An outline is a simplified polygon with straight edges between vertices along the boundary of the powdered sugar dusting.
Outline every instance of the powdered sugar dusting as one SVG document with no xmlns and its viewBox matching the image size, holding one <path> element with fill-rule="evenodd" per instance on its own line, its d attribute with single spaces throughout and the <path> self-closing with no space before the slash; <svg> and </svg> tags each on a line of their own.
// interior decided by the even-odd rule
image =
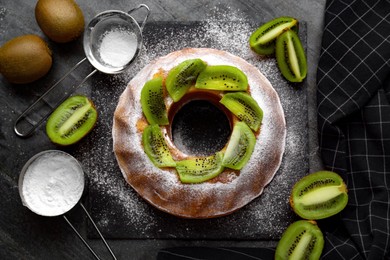
<svg viewBox="0 0 390 260">
<path fill-rule="evenodd" d="M 253 23 L 239 11 L 223 10 L 217 8 L 210 13 L 210 17 L 207 21 L 192 24 L 180 23 L 172 23 L 147 25 L 144 34 L 144 45 L 139 56 L 128 71 L 119 75 L 97 78 L 94 100 L 101 116 L 97 126 L 90 136 L 88 148 L 83 148 L 83 164 L 88 165 L 87 173 L 90 178 L 90 190 L 91 212 L 106 236 L 116 238 L 194 238 L 277 239 L 293 218 L 288 205 L 288 193 L 295 180 L 306 174 L 305 170 L 308 166 L 305 160 L 306 144 L 301 125 L 305 122 L 305 114 L 296 114 L 305 112 L 305 93 L 292 88 L 279 74 L 275 60 L 271 58 L 267 59 L 258 57 L 249 49 L 248 40 L 250 34 L 258 25 Z M 277 91 L 286 114 L 287 128 L 286 149 L 284 159 L 277 174 L 261 196 L 242 209 L 226 217 L 207 220 L 192 221 L 178 218 L 165 214 L 146 203 L 125 181 L 116 163 L 112 149 L 111 131 L 113 114 L 120 96 L 127 84 L 140 70 L 157 58 L 187 47 L 210 47 L 227 51 L 244 59 L 259 69 L 266 77 Z M 178 180 L 174 172 L 168 172 L 164 189 L 169 191 Z M 149 164 L 141 163 L 134 166 L 134 170 L 151 172 L 157 169 Z M 215 196 L 226 192 L 227 186 L 219 185 L 218 189 L 214 189 Z M 258 161 L 262 155 L 260 145 L 254 153 L 253 161 Z M 141 114 L 139 101 L 134 101 L 133 114 Z M 139 135 L 131 135 L 128 141 L 139 144 Z M 140 152 L 137 159 L 143 162 L 148 161 L 146 154 Z M 241 173 L 250 172 L 252 167 L 249 163 Z M 202 191 L 203 188 L 194 188 L 193 196 Z M 265 98 L 259 101 L 260 107 L 268 102 Z M 265 140 L 271 131 L 263 133 Z M 136 124 L 136 118 L 132 118 L 131 124 Z M 262 95 L 254 90 L 253 95 Z M 231 174 L 231 179 L 235 179 L 235 175 Z M 263 142 L 259 139 L 259 145 Z"/>
</svg>

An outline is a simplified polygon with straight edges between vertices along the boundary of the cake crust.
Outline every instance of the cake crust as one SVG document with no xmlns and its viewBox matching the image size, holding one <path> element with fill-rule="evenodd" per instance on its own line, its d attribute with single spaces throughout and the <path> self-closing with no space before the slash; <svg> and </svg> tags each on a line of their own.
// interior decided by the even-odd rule
<svg viewBox="0 0 390 260">
<path fill-rule="evenodd" d="M 153 61 L 142 69 L 130 82 L 120 98 L 114 114 L 112 131 L 113 139 L 113 149 L 120 169 L 125 179 L 134 190 L 149 203 L 163 211 L 183 218 L 211 218 L 229 214 L 241 208 L 260 195 L 272 179 L 280 166 L 285 147 L 286 125 L 284 114 L 278 95 L 264 75 L 258 69 L 241 58 L 220 50 L 204 48 L 188 48 L 168 54 Z M 231 65 L 239 68 L 247 75 L 250 94 L 257 102 L 264 112 L 261 130 L 257 135 L 257 139 L 253 154 L 248 162 L 240 172 L 226 168 L 221 178 L 198 184 L 181 184 L 175 169 L 161 169 L 154 166 L 145 153 L 142 146 L 142 130 L 139 126 L 144 119 L 140 101 L 140 94 L 145 82 L 151 79 L 157 73 L 165 75 L 175 66 L 185 60 L 199 58 L 211 65 Z M 174 150 L 174 146 L 169 139 L 169 134 L 163 131 L 170 147 Z M 173 102 L 169 97 L 166 104 L 169 108 Z"/>
</svg>

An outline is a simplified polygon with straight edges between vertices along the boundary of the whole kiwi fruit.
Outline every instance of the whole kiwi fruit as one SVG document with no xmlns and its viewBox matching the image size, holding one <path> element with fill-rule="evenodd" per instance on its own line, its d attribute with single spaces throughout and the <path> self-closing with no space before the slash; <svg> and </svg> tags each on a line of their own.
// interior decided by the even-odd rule
<svg viewBox="0 0 390 260">
<path fill-rule="evenodd" d="M 77 38 L 81 35 L 84 30 L 85 23 L 83 14 L 79 6 L 72 0 L 39 0 L 36 5 L 35 10 L 35 16 L 38 24 L 42 31 L 52 40 L 59 43 L 64 43 L 69 42 Z"/>
<path fill-rule="evenodd" d="M 24 35 L 12 39 L 5 43 L 0 49 L 0 73 L 11 83 L 20 84 L 24 84 L 32 82 L 46 75 L 52 65 L 52 53 L 47 44 L 43 39 L 36 35 Z"/>
</svg>

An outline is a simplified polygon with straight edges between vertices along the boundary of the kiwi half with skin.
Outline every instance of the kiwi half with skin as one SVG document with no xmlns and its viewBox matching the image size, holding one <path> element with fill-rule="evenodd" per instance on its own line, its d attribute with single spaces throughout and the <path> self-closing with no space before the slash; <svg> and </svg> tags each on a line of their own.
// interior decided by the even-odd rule
<svg viewBox="0 0 390 260">
<path fill-rule="evenodd" d="M 157 77 L 146 82 L 141 91 L 141 104 L 143 112 L 149 124 L 168 125 L 169 123 L 167 114 L 167 110 L 165 105 L 163 91 L 163 81 L 162 77 Z"/>
<path fill-rule="evenodd" d="M 92 101 L 85 96 L 81 95 L 76 95 L 65 100 L 61 105 L 56 108 L 47 120 L 46 129 L 46 133 L 51 141 L 57 144 L 67 146 L 76 143 L 92 130 L 97 120 L 98 114 Z"/>
<path fill-rule="evenodd" d="M 243 122 L 237 122 L 234 127 L 223 158 L 222 165 L 229 168 L 237 170 L 241 170 L 243 166 L 245 166 L 247 162 L 250 158 L 253 152 L 256 141 L 256 138 L 251 129 Z"/>
<path fill-rule="evenodd" d="M 223 154 L 220 151 L 215 154 L 210 156 L 204 157 L 198 157 L 180 161 L 177 162 L 176 169 L 179 175 L 179 177 L 182 183 L 200 183 L 208 180 L 213 178 L 217 176 L 222 172 L 224 168 L 222 165 Z"/>
<path fill-rule="evenodd" d="M 191 60 L 186 60 L 182 62 L 178 65 L 170 70 L 167 77 L 165 82 L 167 90 L 169 94 L 175 102 L 179 101 L 185 94 L 191 86 L 195 83 L 199 73 L 205 69 L 207 65 L 205 62 L 200 59 L 189 59 Z"/>
<path fill-rule="evenodd" d="M 144 148 L 145 152 L 154 165 L 159 168 L 164 167 L 175 167 L 176 163 L 173 159 L 170 152 L 163 135 L 158 124 L 154 124 L 152 125 L 148 125 L 144 130 L 142 136 L 142 141 Z"/>
<path fill-rule="evenodd" d="M 292 29 L 298 31 L 298 22 L 295 18 L 289 17 L 280 17 L 272 20 L 264 24 L 251 34 L 249 41 L 250 46 L 252 50 L 261 55 L 270 55 L 274 53 L 275 49 L 275 39 L 286 30 Z"/>
<path fill-rule="evenodd" d="M 296 259 L 306 259 L 315 260 L 320 259 L 321 254 L 324 246 L 324 240 L 323 235 L 316 222 L 314 221 L 300 220 L 293 223 L 286 229 L 281 238 L 277 246 L 275 254 L 275 260 Z"/>
<path fill-rule="evenodd" d="M 204 89 L 224 91 L 243 91 L 247 90 L 248 86 L 248 82 L 247 77 L 241 70 L 236 67 L 227 65 L 217 65 L 213 66 L 207 66 L 199 75 L 196 81 L 195 87 L 199 89 Z"/>
<path fill-rule="evenodd" d="M 233 93 L 228 93 L 224 95 L 220 102 L 242 121 L 246 123 L 249 127 L 255 131 L 259 130 L 263 116 L 263 111 L 255 100 L 248 94 L 244 92 L 237 92 Z"/>
<path fill-rule="evenodd" d="M 305 219 L 321 219 L 329 217 L 338 213 L 346 207 L 348 200 L 347 188 L 342 178 L 336 173 L 328 171 L 320 171 L 308 175 L 299 180 L 293 187 L 290 197 L 290 204 L 295 213 Z"/>
<path fill-rule="evenodd" d="M 292 30 L 287 30 L 280 35 L 276 40 L 276 48 L 275 53 L 278 66 L 282 74 L 288 81 L 293 82 L 302 82 L 307 74 L 307 64 L 305 52 L 303 48 L 302 44 L 297 34 Z"/>
</svg>

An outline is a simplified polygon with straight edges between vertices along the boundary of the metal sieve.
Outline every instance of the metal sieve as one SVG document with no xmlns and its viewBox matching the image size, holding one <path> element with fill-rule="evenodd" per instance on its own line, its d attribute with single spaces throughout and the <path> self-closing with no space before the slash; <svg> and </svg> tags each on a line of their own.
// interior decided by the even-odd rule
<svg viewBox="0 0 390 260">
<path fill-rule="evenodd" d="M 108 74 L 114 74 L 121 73 L 130 66 L 139 53 L 142 46 L 143 37 L 142 32 L 150 13 L 148 5 L 142 4 L 127 12 L 116 10 L 111 10 L 100 13 L 93 18 L 88 25 L 84 33 L 83 40 L 83 46 L 86 57 L 84 58 L 75 65 L 61 78 L 19 116 L 16 120 L 14 126 L 14 132 L 21 137 L 26 137 L 32 134 L 56 108 L 89 78 L 98 71 Z M 101 37 L 113 30 L 117 30 L 131 35 L 134 39 L 130 44 L 135 44 L 133 54 L 122 64 L 117 65 L 109 64 L 103 60 L 100 51 Z M 61 84 L 60 83 L 87 60 L 95 69 L 82 79 L 80 83 L 74 85 L 70 91 L 64 93 L 60 98 L 56 97 L 56 102 L 48 101 L 50 93 Z M 140 25 L 130 14 L 141 8 L 146 8 L 146 16 Z M 115 51 L 115 45 L 114 48 L 109 48 Z M 39 111 L 38 113 L 33 111 Z"/>
<path fill-rule="evenodd" d="M 82 194 L 84 190 L 85 181 L 84 180 L 85 176 L 81 164 L 74 157 L 67 153 L 59 150 L 47 150 L 39 153 L 30 158 L 25 164 L 21 171 L 18 184 L 19 192 L 23 205 L 30 209 L 33 212 L 39 215 L 46 217 L 53 217 L 62 216 L 79 238 L 94 256 L 97 259 L 101 259 L 94 251 L 87 242 L 76 229 L 66 216 L 65 214 L 75 207 L 78 203 L 80 205 L 86 215 L 93 225 L 98 234 L 113 258 L 113 259 L 117 259 L 116 258 L 110 247 L 99 230 L 97 226 L 83 204 L 80 201 Z M 49 156 L 50 152 L 53 154 L 44 161 L 48 163 L 54 156 L 52 155 L 56 154 L 65 157 L 70 160 L 68 163 L 73 165 L 77 171 L 76 175 L 79 175 L 77 179 L 75 179 L 77 184 L 82 186 L 82 190 L 69 204 L 65 210 L 58 213 L 46 212 L 42 208 L 38 207 L 27 197 L 28 195 L 24 194 L 24 187 L 30 185 L 34 185 L 31 182 L 25 181 L 26 173 L 29 174 L 28 171 L 35 161 L 45 156 Z M 52 188 L 48 186 L 46 192 Z M 69 186 L 69 183 L 62 183 L 65 185 Z M 46 176 L 49 180 L 50 176 Z"/>
</svg>

